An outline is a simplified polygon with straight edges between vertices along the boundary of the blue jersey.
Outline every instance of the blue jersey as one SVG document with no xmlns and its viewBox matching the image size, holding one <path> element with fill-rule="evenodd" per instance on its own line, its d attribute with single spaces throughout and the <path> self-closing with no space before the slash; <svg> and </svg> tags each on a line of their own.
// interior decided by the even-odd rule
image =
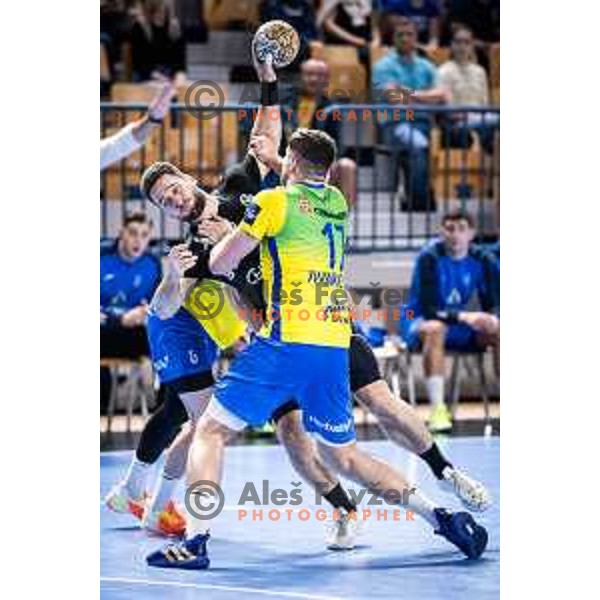
<svg viewBox="0 0 600 600">
<path fill-rule="evenodd" d="M 148 337 L 152 361 L 161 383 L 166 383 L 182 377 L 210 371 L 218 353 L 217 347 L 199 322 L 182 307 L 174 316 L 168 319 L 162 320 L 150 311 L 147 326 Z"/>
<path fill-rule="evenodd" d="M 128 310 L 144 303 L 149 303 L 160 280 L 161 274 L 161 268 L 159 260 L 148 252 L 134 261 L 127 261 L 121 257 L 116 244 L 108 250 L 102 253 L 100 259 L 100 310 L 109 317 L 117 318 Z"/>
<path fill-rule="evenodd" d="M 471 245 L 467 257 L 456 260 L 447 255 L 443 241 L 436 241 L 425 247 L 417 257 L 411 285 L 407 310 L 414 310 L 414 318 L 423 317 L 427 319 L 435 319 L 437 311 L 465 311 L 476 294 L 483 311 L 499 315 L 500 297 L 499 264 L 494 254 L 474 244 Z"/>
</svg>

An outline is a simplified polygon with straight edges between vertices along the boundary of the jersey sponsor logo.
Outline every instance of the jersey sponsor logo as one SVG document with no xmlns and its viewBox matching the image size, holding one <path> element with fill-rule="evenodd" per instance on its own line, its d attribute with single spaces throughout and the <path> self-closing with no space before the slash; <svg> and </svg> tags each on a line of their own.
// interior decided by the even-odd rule
<svg viewBox="0 0 600 600">
<path fill-rule="evenodd" d="M 342 284 L 343 276 L 344 275 L 329 271 L 320 271 L 310 270 L 308 277 L 308 283 L 321 284 L 325 284 L 329 286 L 338 286 Z"/>
<path fill-rule="evenodd" d="M 249 202 L 246 208 L 246 211 L 244 217 L 244 222 L 250 225 L 253 225 L 257 218 L 261 210 L 260 206 L 254 202 Z"/>
<path fill-rule="evenodd" d="M 260 267 L 253 267 L 247 270 L 246 276 L 246 280 L 249 285 L 255 285 L 262 280 L 262 272 Z"/>
<path fill-rule="evenodd" d="M 309 200 L 305 196 L 301 196 L 298 202 L 298 208 L 301 213 L 311 217 L 315 214 L 315 210 L 313 206 Z"/>
<path fill-rule="evenodd" d="M 460 292 L 455 288 L 453 288 L 453 289 L 448 296 L 446 300 L 447 304 L 452 305 L 456 305 L 461 304 L 462 297 L 461 296 Z"/>
<path fill-rule="evenodd" d="M 324 422 L 312 415 L 309 416 L 309 421 L 313 423 L 323 430 L 333 433 L 345 433 L 351 430 L 353 423 L 353 419 L 349 418 L 346 422 L 341 423 L 333 424 L 327 421 Z"/>
<path fill-rule="evenodd" d="M 333 220 L 338 220 L 342 221 L 347 219 L 348 214 L 347 211 L 344 211 L 336 213 L 325 210 L 317 207 L 314 210 L 317 215 Z"/>
</svg>

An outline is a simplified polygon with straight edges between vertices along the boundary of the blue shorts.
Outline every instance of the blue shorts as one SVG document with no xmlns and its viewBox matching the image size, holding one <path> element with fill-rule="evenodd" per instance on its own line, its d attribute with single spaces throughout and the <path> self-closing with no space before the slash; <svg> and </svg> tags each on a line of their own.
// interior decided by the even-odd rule
<svg viewBox="0 0 600 600">
<path fill-rule="evenodd" d="M 180 309 L 171 319 L 162 320 L 150 313 L 147 323 L 147 332 L 153 365 L 161 383 L 168 383 L 181 378 L 202 373 L 211 373 L 213 364 L 218 355 L 218 348 L 203 327 L 184 309 Z"/>
<path fill-rule="evenodd" d="M 479 348 L 477 333 L 473 328 L 464 323 L 448 324 L 445 343 L 446 350 L 465 351 L 475 350 Z M 407 345 L 409 350 L 414 351 L 420 349 L 421 343 L 419 332 L 420 325 L 426 320 L 422 317 L 418 317 L 411 320 L 405 320 L 401 321 L 401 336 Z"/>
<path fill-rule="evenodd" d="M 349 361 L 347 349 L 304 344 L 285 343 L 255 336 L 250 345 L 236 357 L 226 374 L 216 385 L 217 413 L 220 405 L 229 413 L 245 424 L 252 426 L 259 426 L 265 423 L 277 409 L 293 399 L 297 401 L 303 413 L 303 422 L 305 430 L 316 435 L 322 442 L 332 445 L 343 445 L 355 441 L 355 432 L 349 382 Z"/>
</svg>

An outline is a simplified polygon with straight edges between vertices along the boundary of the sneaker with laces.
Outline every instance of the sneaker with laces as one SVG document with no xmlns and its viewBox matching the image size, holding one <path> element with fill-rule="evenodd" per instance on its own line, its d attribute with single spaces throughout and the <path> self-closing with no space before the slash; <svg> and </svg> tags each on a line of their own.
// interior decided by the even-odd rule
<svg viewBox="0 0 600 600">
<path fill-rule="evenodd" d="M 160 535 L 182 537 L 185 533 L 186 524 L 185 517 L 172 500 L 169 500 L 162 510 L 154 510 L 150 509 L 144 517 L 142 523 L 143 527 L 151 533 Z"/>
<path fill-rule="evenodd" d="M 347 511 L 337 509 L 335 513 L 329 517 L 325 525 L 326 537 L 326 545 L 329 550 L 351 550 L 355 548 L 355 541 L 360 529 L 360 521 L 358 521 L 356 513 L 348 513 Z"/>
<path fill-rule="evenodd" d="M 210 565 L 210 561 L 207 550 L 207 543 L 210 537 L 209 533 L 200 533 L 193 537 L 182 541 L 178 543 L 169 545 L 160 550 L 154 552 L 147 556 L 146 561 L 148 565 L 161 568 L 171 568 L 189 570 L 198 570 L 207 569 Z"/>
<path fill-rule="evenodd" d="M 482 512 L 486 510 L 490 507 L 492 502 L 491 495 L 483 484 L 473 479 L 458 469 L 451 467 L 446 467 L 442 473 L 443 478 L 440 482 L 441 486 L 447 491 L 453 492 L 461 501 L 466 508 L 472 511 L 478 512 Z"/>
</svg>

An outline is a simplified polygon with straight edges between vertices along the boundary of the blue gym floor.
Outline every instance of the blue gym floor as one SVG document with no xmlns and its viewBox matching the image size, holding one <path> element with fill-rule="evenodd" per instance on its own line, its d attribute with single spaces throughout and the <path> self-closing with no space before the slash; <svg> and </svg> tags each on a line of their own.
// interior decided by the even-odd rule
<svg viewBox="0 0 600 600">
<path fill-rule="evenodd" d="M 301 599 L 401 598 L 423 600 L 455 599 L 460 600 L 499 599 L 499 464 L 500 438 L 447 438 L 439 442 L 454 462 L 487 484 L 494 498 L 494 506 L 478 518 L 488 529 L 491 538 L 487 550 L 480 561 L 470 562 L 444 540 L 434 535 L 423 522 L 391 521 L 391 512 L 387 522 L 370 519 L 363 525 L 358 548 L 350 552 L 332 553 L 324 549 L 323 524 L 313 519 L 303 523 L 294 516 L 291 521 L 238 521 L 238 513 L 227 506 L 236 504 L 245 481 L 253 481 L 260 494 L 262 479 L 269 479 L 271 488 L 291 489 L 290 481 L 299 481 L 280 446 L 236 446 L 227 449 L 224 487 L 227 507 L 211 526 L 213 537 L 209 546 L 212 565 L 209 571 L 185 572 L 146 567 L 145 555 L 165 544 L 163 540 L 146 535 L 131 516 L 114 514 L 101 505 L 101 596 L 103 600 L 182 599 L 294 598 Z M 431 498 L 450 508 L 459 508 L 458 500 L 440 489 L 424 464 L 389 442 L 360 442 L 362 447 L 396 465 Z M 130 452 L 101 453 L 101 498 L 123 474 L 131 456 Z M 315 510 L 314 495 L 303 485 L 304 508 Z"/>
</svg>

